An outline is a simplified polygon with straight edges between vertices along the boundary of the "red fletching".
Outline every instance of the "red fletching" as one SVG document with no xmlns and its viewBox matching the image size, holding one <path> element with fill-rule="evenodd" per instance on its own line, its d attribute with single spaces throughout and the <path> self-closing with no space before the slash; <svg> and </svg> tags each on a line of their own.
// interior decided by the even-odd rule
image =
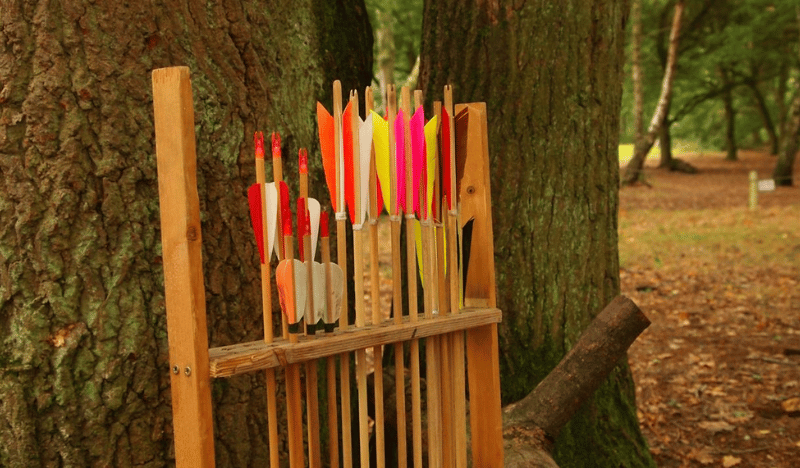
<svg viewBox="0 0 800 468">
<path fill-rule="evenodd" d="M 290 206 L 288 187 L 284 181 L 279 182 L 280 191 L 281 213 L 283 236 L 292 236 L 292 216 Z"/>
<path fill-rule="evenodd" d="M 358 130 L 352 128 L 352 107 L 349 101 L 343 113 L 342 119 L 344 159 L 344 168 L 345 202 L 350 212 L 351 221 L 355 223 L 354 182 L 354 163 L 353 132 Z M 340 211 L 344 207 L 339 207 Z"/>
<path fill-rule="evenodd" d="M 323 211 L 320 216 L 320 237 L 329 237 L 329 217 L 327 211 Z"/>
<path fill-rule="evenodd" d="M 300 174 L 308 174 L 308 154 L 306 148 L 301 148 L 299 151 L 299 170 Z"/>
<path fill-rule="evenodd" d="M 263 133 L 259 131 L 254 133 L 255 158 L 259 159 L 264 159 L 264 142 Z"/>
<path fill-rule="evenodd" d="M 305 252 L 304 245 L 304 235 L 307 223 L 307 216 L 305 206 L 305 199 L 301 197 L 297 199 L 297 224 L 299 255 L 300 261 L 305 261 L 304 256 Z"/>
<path fill-rule="evenodd" d="M 306 216 L 305 218 L 306 222 L 304 227 L 303 234 L 305 236 L 311 236 L 311 219 L 310 212 L 307 208 L 306 212 Z"/>
<path fill-rule="evenodd" d="M 451 151 L 453 150 L 450 146 L 450 117 L 445 107 L 442 107 L 441 137 L 440 141 L 441 145 L 441 156 L 443 161 L 441 174 L 442 188 L 442 192 L 446 198 L 448 207 L 451 211 L 453 208 L 453 198 L 451 182 Z"/>
<path fill-rule="evenodd" d="M 248 198 L 250 209 L 251 222 L 260 256 L 260 260 L 262 264 L 265 263 L 264 252 L 263 226 L 261 188 L 260 184 L 256 183 L 249 187 L 248 192 Z"/>
<path fill-rule="evenodd" d="M 281 138 L 279 132 L 272 132 L 272 158 L 281 158 Z"/>
</svg>

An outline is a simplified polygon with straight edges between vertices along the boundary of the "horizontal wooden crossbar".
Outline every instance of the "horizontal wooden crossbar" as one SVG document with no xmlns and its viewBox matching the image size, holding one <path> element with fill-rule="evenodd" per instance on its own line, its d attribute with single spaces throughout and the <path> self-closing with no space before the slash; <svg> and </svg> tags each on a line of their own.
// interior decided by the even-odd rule
<svg viewBox="0 0 800 468">
<path fill-rule="evenodd" d="M 251 342 L 209 349 L 210 371 L 211 378 L 229 377 L 259 370 L 279 367 L 340 354 L 346 352 L 459 331 L 501 322 L 502 312 L 496 308 L 466 308 L 455 315 L 449 314 L 427 319 L 421 316 L 417 322 L 410 322 L 407 316 L 402 324 L 384 324 L 359 328 L 350 328 L 344 331 L 338 330 L 329 334 L 319 334 L 314 337 L 300 337 L 299 343 L 293 343 L 280 339 L 268 344 L 261 341 Z"/>
</svg>

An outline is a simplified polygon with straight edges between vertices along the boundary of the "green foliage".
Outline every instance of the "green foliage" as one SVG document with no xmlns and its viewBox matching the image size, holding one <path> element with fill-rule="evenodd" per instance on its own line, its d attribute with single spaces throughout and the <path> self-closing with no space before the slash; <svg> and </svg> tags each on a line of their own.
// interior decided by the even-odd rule
<svg viewBox="0 0 800 468">
<path fill-rule="evenodd" d="M 669 116 L 674 138 L 699 141 L 702 146 L 721 149 L 725 140 L 725 125 L 722 96 L 726 90 L 730 90 L 736 112 L 736 133 L 741 138 L 749 138 L 748 144 L 761 144 L 766 135 L 763 117 L 755 104 L 753 86 L 757 87 L 763 96 L 774 125 L 780 124 L 780 111 L 791 99 L 791 86 L 779 86 L 791 82 L 793 73 L 800 70 L 798 58 L 798 31 L 795 5 L 791 2 L 775 2 L 764 0 L 709 1 L 687 0 L 680 37 L 679 51 L 672 103 Z M 645 107 L 645 122 L 649 121 L 659 97 L 675 1 L 643 0 L 643 29 L 642 60 Z M 633 142 L 633 100 L 630 59 L 626 67 L 627 78 L 624 87 L 621 132 L 621 142 Z"/>
<path fill-rule="evenodd" d="M 373 52 L 375 59 L 373 67 L 373 83 L 380 87 L 393 83 L 401 85 L 407 82 L 417 62 L 420 51 L 422 30 L 423 0 L 367 0 L 366 4 L 375 39 L 373 46 Z M 382 101 L 380 93 L 376 93 L 376 107 L 380 107 Z M 386 76 L 382 76 L 382 69 L 386 72 Z"/>
</svg>

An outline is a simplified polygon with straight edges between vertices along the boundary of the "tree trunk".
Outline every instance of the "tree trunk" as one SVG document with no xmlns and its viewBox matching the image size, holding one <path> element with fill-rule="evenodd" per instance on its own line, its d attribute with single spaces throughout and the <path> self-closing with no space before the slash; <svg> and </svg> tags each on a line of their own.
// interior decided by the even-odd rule
<svg viewBox="0 0 800 468">
<path fill-rule="evenodd" d="M 518 9 L 493 3 L 473 3 L 469 9 L 455 0 L 428 2 L 424 6 L 421 82 L 427 96 L 440 96 L 443 85 L 452 82 L 457 102 L 485 101 L 488 107 L 498 303 L 504 314 L 500 335 L 503 400 L 506 404 L 525 397 L 563 357 L 601 308 L 619 293 L 619 273 L 617 238 L 619 113 L 621 101 L 627 3 L 605 0 L 552 2 L 539 0 L 521 4 Z M 624 360 L 560 433 L 554 455 L 562 467 L 583 466 L 591 459 L 595 466 L 654 466 L 636 420 L 632 378 Z"/>
<path fill-rule="evenodd" d="M 671 169 L 673 166 L 673 157 L 671 143 L 671 139 L 670 126 L 667 125 L 663 125 L 659 132 L 660 159 L 659 168 Z"/>
<path fill-rule="evenodd" d="M 735 118 L 736 114 L 733 103 L 733 95 L 727 71 L 723 68 L 719 67 L 718 72 L 722 81 L 723 86 L 725 90 L 722 95 L 726 126 L 725 141 L 726 156 L 725 160 L 730 161 L 734 161 L 738 160 L 737 153 L 737 145 L 735 133 Z"/>
<path fill-rule="evenodd" d="M 779 148 L 779 141 L 773 120 L 763 94 L 758 87 L 758 83 L 752 82 L 748 85 L 753 92 L 753 96 L 764 123 L 764 128 L 767 132 L 770 146 L 770 155 L 777 155 Z"/>
<path fill-rule="evenodd" d="M 331 95 L 326 84 L 340 77 L 346 88 L 368 84 L 371 73 L 371 36 L 363 0 L 335 8 L 321 2 L 273 2 L 267 6 L 232 0 L 224 3 L 164 0 L 155 2 L 39 2 L 19 0 L 0 7 L 0 193 L 0 321 L 3 330 L 0 366 L 0 465 L 18 467 L 62 466 L 89 467 L 169 466 L 173 464 L 167 347 L 152 114 L 150 71 L 160 66 L 189 65 L 193 76 L 197 135 L 198 171 L 204 236 L 203 251 L 211 346 L 263 338 L 257 250 L 252 239 L 245 191 L 254 178 L 252 138 L 254 130 L 282 132 L 288 171 L 295 171 L 298 146 L 316 147 L 314 101 Z M 256 375 L 214 382 L 217 466 L 254 466 L 268 463 L 264 375 Z M 321 181 L 321 168 L 313 176 Z"/>
<path fill-rule="evenodd" d="M 776 87 L 775 98 L 776 105 L 778 112 L 778 122 L 777 126 L 779 135 L 779 141 L 778 145 L 780 149 L 784 136 L 785 136 L 787 111 L 786 100 L 786 88 L 789 77 L 789 64 L 784 61 L 781 65 L 778 77 L 778 82 Z"/>
<path fill-rule="evenodd" d="M 782 146 L 773 174 L 776 185 L 789 186 L 793 186 L 793 169 L 797 151 L 800 149 L 800 81 L 795 80 L 795 85 L 796 89 L 785 127 L 785 134 L 782 138 Z M 800 26 L 800 6 L 796 6 L 796 11 L 798 26 Z"/>
<path fill-rule="evenodd" d="M 632 17 L 632 71 L 634 106 L 634 143 L 638 143 L 644 136 L 644 96 L 641 57 L 641 48 L 643 40 L 641 4 L 643 0 L 632 0 L 632 5 L 631 9 Z"/>
<path fill-rule="evenodd" d="M 683 0 L 679 0 L 676 4 L 670 35 L 668 53 L 660 97 L 656 109 L 645 137 L 637 141 L 634 148 L 634 155 L 627 165 L 621 180 L 621 185 L 630 185 L 639 180 L 646 157 L 655 141 L 660 127 L 666 124 L 672 93 L 675 69 L 677 58 L 682 15 L 684 8 Z"/>
<path fill-rule="evenodd" d="M 793 186 L 793 170 L 797 152 L 800 147 L 800 85 L 799 83 L 797 93 L 792 103 L 787 120 L 786 127 L 786 133 L 783 138 L 781 150 L 778 155 L 773 175 L 776 185 L 789 186 Z"/>
<path fill-rule="evenodd" d="M 385 10 L 378 9 L 375 13 L 377 25 L 375 29 L 377 47 L 378 75 L 378 82 L 380 89 L 381 102 L 384 106 L 388 99 L 387 92 L 389 84 L 394 84 L 395 54 L 395 50 L 393 26 L 393 19 L 391 14 Z"/>
</svg>

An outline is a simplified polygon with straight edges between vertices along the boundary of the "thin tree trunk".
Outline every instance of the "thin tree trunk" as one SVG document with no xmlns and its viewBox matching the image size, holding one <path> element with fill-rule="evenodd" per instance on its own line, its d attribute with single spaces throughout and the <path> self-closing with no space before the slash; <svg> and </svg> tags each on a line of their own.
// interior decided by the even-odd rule
<svg viewBox="0 0 800 468">
<path fill-rule="evenodd" d="M 3 328 L 0 367 L 0 465 L 10 467 L 165 467 L 173 465 L 168 353 L 165 318 L 150 72 L 157 67 L 189 65 L 194 87 L 200 204 L 203 214 L 203 255 L 211 346 L 263 338 L 258 259 L 249 220 L 245 188 L 255 181 L 252 143 L 254 130 L 282 132 L 286 156 L 307 145 L 312 154 L 317 138 L 312 106 L 331 92 L 326 84 L 336 77 L 361 90 L 370 80 L 372 43 L 363 1 L 336 3 L 275 1 L 266 8 L 235 0 L 224 2 L 158 0 L 154 2 L 44 2 L 22 0 L 2 2 L 0 13 L 0 220 L 0 322 Z M 213 383 L 217 463 L 218 467 L 266 466 L 268 462 L 265 384 L 263 372 Z M 288 156 L 286 172 L 296 170 L 296 159 Z M 315 180 L 322 180 L 320 164 L 314 160 Z"/>
<path fill-rule="evenodd" d="M 377 58 L 379 68 L 378 77 L 378 81 L 380 90 L 381 101 L 385 107 L 388 98 L 387 93 L 388 85 L 394 84 L 395 54 L 393 23 L 392 15 L 388 12 L 379 9 L 375 15 L 378 25 L 375 29 L 376 39 L 378 51 Z"/>
<path fill-rule="evenodd" d="M 510 403 L 527 395 L 560 361 L 601 308 L 619 293 L 617 223 L 619 169 L 618 149 L 627 3 L 613 0 L 532 0 L 512 8 L 489 2 L 471 2 L 469 7 L 456 0 L 425 1 L 420 81 L 429 101 L 441 95 L 443 85 L 451 83 L 458 102 L 485 101 L 488 108 L 498 304 L 504 314 L 500 334 L 503 402 Z M 654 466 L 636 420 L 633 387 L 629 369 L 624 358 L 597 392 L 578 411 L 556 440 L 555 459 L 563 466 L 584 466 L 590 459 L 593 466 Z"/>
<path fill-rule="evenodd" d="M 778 134 L 778 147 L 780 148 L 784 137 L 786 133 L 786 119 L 787 113 L 786 98 L 787 88 L 786 88 L 789 77 L 789 65 L 784 61 L 781 66 L 775 95 L 775 100 L 778 111 L 778 120 L 777 124 Z"/>
<path fill-rule="evenodd" d="M 763 94 L 758 87 L 757 82 L 750 82 L 748 85 L 753 92 L 753 96 L 755 100 L 763 121 L 764 123 L 764 128 L 767 132 L 769 138 L 770 150 L 770 155 L 777 155 L 779 148 L 779 141 L 775 127 Z"/>
<path fill-rule="evenodd" d="M 660 159 L 659 168 L 672 169 L 673 165 L 673 158 L 671 142 L 670 126 L 666 125 L 663 125 L 660 130 L 659 135 Z"/>
<path fill-rule="evenodd" d="M 725 90 L 722 94 L 722 98 L 724 106 L 725 121 L 726 125 L 725 140 L 726 156 L 725 160 L 730 161 L 734 161 L 738 160 L 737 153 L 737 143 L 735 133 L 735 118 L 736 114 L 733 103 L 733 95 L 732 90 L 729 85 L 730 81 L 727 72 L 724 68 L 719 67 L 718 72 L 721 78 Z"/>
<path fill-rule="evenodd" d="M 674 76 L 677 59 L 681 22 L 685 2 L 681 0 L 676 3 L 670 36 L 670 40 L 661 93 L 657 107 L 644 138 L 637 142 L 634 148 L 634 155 L 625 168 L 621 183 L 629 186 L 639 180 L 646 156 L 652 147 L 658 134 L 660 127 L 666 123 L 673 87 Z"/>
<path fill-rule="evenodd" d="M 634 142 L 637 143 L 644 137 L 644 96 L 641 57 L 641 48 L 643 40 L 642 25 L 641 4 L 642 0 L 632 0 L 632 71 L 634 103 Z"/>
</svg>

